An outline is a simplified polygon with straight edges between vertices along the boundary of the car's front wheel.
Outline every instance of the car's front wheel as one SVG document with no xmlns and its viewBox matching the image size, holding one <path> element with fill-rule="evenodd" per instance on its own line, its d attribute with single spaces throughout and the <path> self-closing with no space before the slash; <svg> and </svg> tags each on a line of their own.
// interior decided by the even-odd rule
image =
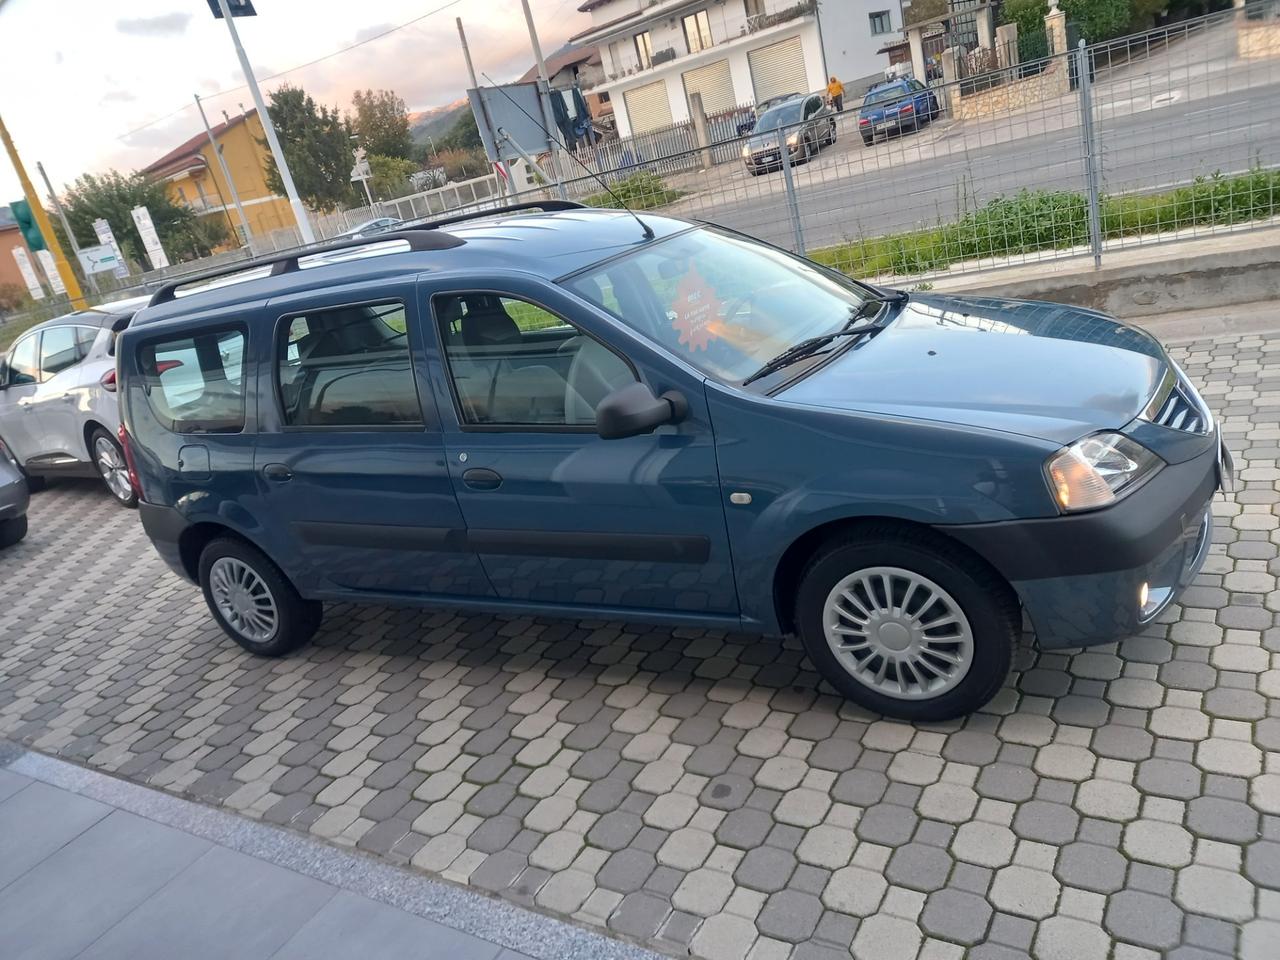
<svg viewBox="0 0 1280 960">
<path fill-rule="evenodd" d="M 210 542 L 201 553 L 199 563 L 199 581 L 211 613 L 224 632 L 249 652 L 263 656 L 282 656 L 306 644 L 318 629 L 322 616 L 322 603 L 303 599 L 277 566 L 258 549 L 239 539 L 220 537 Z"/>
<path fill-rule="evenodd" d="M 884 527 L 853 539 L 833 542 L 812 559 L 802 578 L 797 597 L 796 623 L 807 652 L 824 677 L 846 697 L 879 714 L 909 720 L 938 721 L 966 714 L 989 702 L 1008 675 L 1020 625 L 1020 610 L 1011 589 L 985 564 L 939 537 L 904 528 Z"/>
<path fill-rule="evenodd" d="M 97 471 L 112 496 L 124 507 L 136 507 L 138 498 L 129 477 L 128 467 L 124 453 L 119 444 L 105 429 L 96 428 L 90 438 L 90 448 Z"/>
<path fill-rule="evenodd" d="M 28 523 L 27 516 L 23 516 L 0 521 L 0 548 L 8 547 L 16 544 L 26 536 L 28 529 Z"/>
</svg>

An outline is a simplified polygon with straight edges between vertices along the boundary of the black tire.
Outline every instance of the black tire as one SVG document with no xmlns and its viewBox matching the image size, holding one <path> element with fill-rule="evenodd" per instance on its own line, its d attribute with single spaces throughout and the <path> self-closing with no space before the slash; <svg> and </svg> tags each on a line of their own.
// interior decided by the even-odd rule
<svg viewBox="0 0 1280 960">
<path fill-rule="evenodd" d="M 136 508 L 138 501 L 137 493 L 128 482 L 128 476 L 124 452 L 119 443 L 108 431 L 99 427 L 94 430 L 89 438 L 88 449 L 96 471 L 115 501 L 127 508 Z M 119 490 L 113 485 L 113 479 L 108 476 L 108 471 L 100 460 L 98 454 L 98 446 L 103 443 L 108 444 L 114 451 L 116 461 L 126 470 Z"/>
<path fill-rule="evenodd" d="M 879 714 L 904 720 L 939 721 L 965 715 L 983 706 L 996 694 L 1008 676 L 1021 625 L 1020 607 L 1012 590 L 989 566 L 953 544 L 927 532 L 888 525 L 867 529 L 855 538 L 831 541 L 814 556 L 802 576 L 796 600 L 795 622 L 806 651 L 820 672 L 843 696 Z M 828 645 L 823 622 L 826 599 L 843 578 L 868 567 L 897 567 L 928 578 L 950 595 L 970 624 L 973 654 L 967 673 L 950 689 L 929 699 L 901 699 L 880 693 L 849 673 Z"/>
<path fill-rule="evenodd" d="M 833 145 L 837 142 L 838 132 L 836 121 L 833 119 L 830 124 L 829 134 L 826 142 L 828 146 Z"/>
<path fill-rule="evenodd" d="M 309 642 L 319 627 L 323 614 L 322 604 L 318 601 L 303 599 L 277 566 L 257 548 L 241 540 L 230 537 L 218 537 L 205 546 L 199 558 L 199 581 L 211 614 L 223 631 L 246 650 L 259 656 L 276 657 L 287 654 Z M 277 618 L 274 630 L 265 638 L 255 639 L 243 633 L 225 618 L 214 598 L 211 576 L 215 563 L 224 558 L 235 560 L 249 568 L 261 582 L 275 606 Z"/>
<path fill-rule="evenodd" d="M 25 515 L 0 521 L 0 548 L 12 546 L 18 543 L 26 536 L 28 529 L 28 519 Z"/>
</svg>

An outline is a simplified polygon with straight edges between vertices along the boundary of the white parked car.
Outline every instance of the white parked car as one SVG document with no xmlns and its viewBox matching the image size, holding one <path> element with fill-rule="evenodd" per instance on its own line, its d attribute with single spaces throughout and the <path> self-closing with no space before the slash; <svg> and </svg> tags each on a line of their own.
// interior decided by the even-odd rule
<svg viewBox="0 0 1280 960">
<path fill-rule="evenodd" d="M 48 476 L 99 476 L 117 501 L 126 506 L 135 506 L 137 497 L 129 478 L 126 460 L 117 437 L 119 422 L 114 349 L 116 335 L 149 300 L 146 296 L 107 304 L 47 321 L 22 333 L 0 361 L 0 437 L 34 489 Z"/>
</svg>

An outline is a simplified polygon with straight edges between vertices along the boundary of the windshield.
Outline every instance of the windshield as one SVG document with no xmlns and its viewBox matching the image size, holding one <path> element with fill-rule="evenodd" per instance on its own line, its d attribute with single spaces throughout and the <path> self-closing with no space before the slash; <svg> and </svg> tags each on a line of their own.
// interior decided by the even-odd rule
<svg viewBox="0 0 1280 960">
<path fill-rule="evenodd" d="M 857 287 L 807 261 L 760 243 L 710 228 L 701 228 L 649 244 L 629 255 L 572 277 L 565 285 L 579 295 L 609 311 L 633 329 L 710 375 L 728 382 L 740 383 L 769 360 L 801 340 L 843 328 L 865 297 Z"/>
<path fill-rule="evenodd" d="M 894 86 L 892 87 L 882 88 L 870 91 L 866 96 L 864 102 L 864 106 L 887 102 L 899 99 L 907 95 L 908 92 L 905 86 Z"/>
<path fill-rule="evenodd" d="M 792 102 L 771 109 L 765 112 L 760 118 L 757 125 L 757 131 L 767 131 L 799 122 L 801 118 L 801 110 L 802 104 L 798 102 Z"/>
</svg>

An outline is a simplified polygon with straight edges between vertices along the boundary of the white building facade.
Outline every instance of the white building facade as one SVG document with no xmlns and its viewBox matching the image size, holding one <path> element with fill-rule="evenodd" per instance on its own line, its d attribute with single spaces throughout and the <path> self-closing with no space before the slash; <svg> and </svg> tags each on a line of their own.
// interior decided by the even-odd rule
<svg viewBox="0 0 1280 960">
<path fill-rule="evenodd" d="M 689 97 L 697 91 L 708 116 L 782 95 L 824 90 L 831 72 L 845 81 L 881 74 L 888 60 L 875 51 L 900 36 L 901 20 L 899 0 L 586 0 L 578 9 L 591 14 L 593 25 L 570 41 L 598 45 L 605 79 L 590 91 L 609 94 L 621 137 L 660 129 L 690 120 Z"/>
</svg>

